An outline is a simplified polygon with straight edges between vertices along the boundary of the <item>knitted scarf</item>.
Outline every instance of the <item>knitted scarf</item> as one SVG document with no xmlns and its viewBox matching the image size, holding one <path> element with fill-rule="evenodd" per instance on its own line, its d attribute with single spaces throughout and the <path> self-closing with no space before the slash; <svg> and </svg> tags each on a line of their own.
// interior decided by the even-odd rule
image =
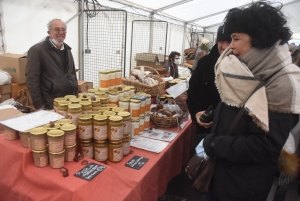
<svg viewBox="0 0 300 201">
<path fill-rule="evenodd" d="M 232 55 L 232 51 L 228 48 L 222 53 L 215 66 L 215 81 L 222 101 L 229 105 L 237 107 L 244 107 L 257 125 L 265 131 L 269 132 L 269 125 L 268 110 L 280 113 L 287 113 L 300 114 L 300 68 L 293 64 L 288 48 L 288 44 L 279 45 L 279 40 L 273 47 L 265 49 L 260 49 L 252 48 L 239 60 L 236 56 Z M 298 167 L 298 160 L 294 154 L 299 144 L 300 126 L 300 120 L 292 131 L 291 131 L 280 156 L 278 166 L 282 166 L 280 177 L 280 183 L 288 183 L 296 176 Z M 258 90 L 248 99 L 251 94 L 259 82 L 267 79 L 266 85 Z"/>
</svg>

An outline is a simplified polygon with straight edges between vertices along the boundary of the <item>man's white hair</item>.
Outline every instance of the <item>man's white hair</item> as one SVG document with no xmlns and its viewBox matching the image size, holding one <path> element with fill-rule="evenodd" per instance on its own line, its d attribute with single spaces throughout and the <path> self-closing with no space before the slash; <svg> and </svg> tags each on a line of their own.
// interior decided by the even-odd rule
<svg viewBox="0 0 300 201">
<path fill-rule="evenodd" d="M 58 20 L 63 22 L 61 19 L 55 18 L 51 20 L 50 20 L 47 25 L 48 31 L 52 30 L 51 29 L 51 25 L 53 21 Z M 64 22 L 66 28 L 67 30 L 67 26 Z"/>
</svg>

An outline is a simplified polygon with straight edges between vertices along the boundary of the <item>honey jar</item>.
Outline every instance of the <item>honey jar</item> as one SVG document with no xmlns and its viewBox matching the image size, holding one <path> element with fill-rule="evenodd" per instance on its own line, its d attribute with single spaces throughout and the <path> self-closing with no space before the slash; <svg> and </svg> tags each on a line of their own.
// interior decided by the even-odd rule
<svg viewBox="0 0 300 201">
<path fill-rule="evenodd" d="M 61 101 L 58 103 L 58 107 L 56 111 L 57 113 L 65 117 L 66 118 L 68 118 L 68 110 L 67 112 L 68 108 L 68 104 L 71 102 L 67 101 Z"/>
<path fill-rule="evenodd" d="M 49 150 L 49 157 L 50 163 L 50 167 L 55 169 L 58 168 L 62 168 L 64 165 L 65 154 L 65 150 L 60 151 L 62 152 L 50 152 Z"/>
<path fill-rule="evenodd" d="M 79 140 L 79 147 L 81 150 L 84 156 L 89 157 L 87 158 L 91 158 L 93 159 L 94 157 L 93 144 L 92 140 Z"/>
<path fill-rule="evenodd" d="M 109 144 L 109 151 L 108 153 L 109 157 L 109 161 L 112 162 L 118 162 L 122 161 L 123 157 L 123 151 L 122 144 L 122 140 L 118 140 L 120 141 L 110 141 Z"/>
<path fill-rule="evenodd" d="M 78 123 L 78 118 L 80 114 L 81 116 L 82 110 L 82 106 L 79 104 L 72 104 L 68 105 L 68 118 L 72 120 L 72 124 L 76 125 L 77 127 Z"/>
<path fill-rule="evenodd" d="M 30 138 L 30 134 L 29 131 L 21 131 L 23 132 L 19 132 L 20 136 L 23 146 L 23 147 L 28 148 L 32 147 L 31 146 Z"/>
<path fill-rule="evenodd" d="M 76 98 L 76 96 L 74 95 L 67 95 L 64 97 L 67 101 L 70 100 L 72 98 Z"/>
<path fill-rule="evenodd" d="M 115 72 L 115 86 L 117 87 L 121 87 L 122 85 L 121 79 L 122 77 L 122 70 L 120 69 L 116 69 Z"/>
<path fill-rule="evenodd" d="M 146 100 L 145 109 L 145 113 L 149 113 L 150 112 L 151 104 L 151 95 L 149 94 L 144 95 L 147 96 Z"/>
<path fill-rule="evenodd" d="M 101 99 L 95 99 L 97 100 L 92 100 L 92 111 L 98 111 L 101 105 L 100 100 Z"/>
<path fill-rule="evenodd" d="M 92 116 L 88 114 L 83 114 L 79 116 L 78 121 L 79 138 L 80 139 L 85 140 L 92 139 L 93 137 L 92 120 Z"/>
<path fill-rule="evenodd" d="M 89 101 L 80 101 L 82 102 L 78 103 L 82 105 L 82 114 L 88 114 L 91 110 L 92 112 L 92 103 Z"/>
<path fill-rule="evenodd" d="M 125 109 L 120 107 L 119 107 L 112 108 L 112 111 L 117 113 L 116 114 L 120 113 L 118 112 L 123 112 L 124 110 Z"/>
<path fill-rule="evenodd" d="M 58 130 L 51 130 L 47 132 L 49 148 L 49 152 L 55 152 L 53 153 L 61 152 L 64 148 L 64 134 L 65 134 L 63 130 L 60 130 L 56 129 Z"/>
<path fill-rule="evenodd" d="M 69 101 L 71 104 L 79 104 L 81 101 L 81 99 L 79 98 L 70 98 Z"/>
<path fill-rule="evenodd" d="M 104 110 L 103 115 L 105 115 L 109 118 L 111 116 L 117 115 L 116 114 L 116 113 L 112 111 L 105 111 Z"/>
<path fill-rule="evenodd" d="M 140 106 L 140 117 L 144 116 L 145 111 L 146 107 L 146 99 L 142 100 L 141 99 Z"/>
<path fill-rule="evenodd" d="M 61 101 L 65 101 L 68 99 L 61 97 L 57 98 L 55 98 L 53 104 L 54 108 L 54 112 L 57 112 L 58 107 L 58 103 Z"/>
<path fill-rule="evenodd" d="M 110 70 L 109 77 L 110 77 L 109 82 L 109 90 L 114 90 L 115 86 L 115 80 L 116 74 L 115 70 Z"/>
<path fill-rule="evenodd" d="M 130 88 L 129 96 L 133 96 L 135 93 L 135 87 L 133 86 L 128 86 L 129 90 Z M 125 96 L 125 95 L 124 94 L 124 96 Z"/>
<path fill-rule="evenodd" d="M 111 116 L 109 117 L 108 128 L 108 139 L 111 141 L 118 141 L 122 140 L 123 136 L 123 118 L 120 116 Z"/>
<path fill-rule="evenodd" d="M 32 149 L 33 157 L 34 161 L 34 165 L 37 167 L 44 167 L 48 165 L 49 163 L 48 153 L 48 149 L 45 149 L 40 151 Z"/>
<path fill-rule="evenodd" d="M 18 136 L 18 131 L 15 130 L 3 125 L 5 135 L 5 139 L 8 140 L 14 140 L 18 139 L 19 135 Z"/>
<path fill-rule="evenodd" d="M 71 124 L 65 124 L 63 125 L 59 128 L 65 132 L 64 139 L 64 145 L 66 146 L 70 146 L 76 143 L 76 129 L 77 127 L 75 125 Z"/>
<path fill-rule="evenodd" d="M 130 137 L 133 138 L 137 138 L 139 134 L 140 128 L 140 120 L 138 119 L 132 119 L 131 122 L 131 128 Z"/>
<path fill-rule="evenodd" d="M 33 150 L 40 151 L 47 149 L 47 137 L 46 132 L 47 134 L 47 129 L 40 127 L 41 128 L 36 128 L 32 129 L 29 131 L 31 135 L 30 140 L 31 138 L 31 146 Z"/>
<path fill-rule="evenodd" d="M 150 126 L 150 117 L 149 113 L 145 113 L 144 127 L 144 130 L 149 130 Z"/>
<path fill-rule="evenodd" d="M 100 162 L 107 161 L 108 159 L 108 145 L 107 140 L 95 140 L 94 145 L 94 152 L 95 160 Z"/>
<path fill-rule="evenodd" d="M 76 144 L 75 144 L 68 146 L 64 146 L 65 152 L 65 162 L 69 162 L 73 161 L 76 153 Z"/>
<path fill-rule="evenodd" d="M 56 123 L 60 125 L 61 126 L 65 124 L 70 124 L 73 122 L 69 119 L 63 118 L 64 119 L 60 119 L 55 122 Z"/>
<path fill-rule="evenodd" d="M 132 99 L 130 99 L 130 110 L 131 118 L 134 119 L 139 119 L 140 115 L 141 103 L 140 105 L 141 101 L 140 100 Z"/>
<path fill-rule="evenodd" d="M 144 122 L 145 118 L 143 115 L 140 119 L 139 124 L 140 124 L 139 129 L 139 134 L 143 134 L 144 132 Z"/>
<path fill-rule="evenodd" d="M 131 122 L 130 113 L 128 112 L 119 112 L 118 115 L 122 117 L 123 117 L 123 136 L 129 134 L 130 134 L 131 130 Z"/>
<path fill-rule="evenodd" d="M 116 104 L 117 106 L 119 99 L 119 94 L 118 96 L 119 92 L 114 91 L 110 91 L 109 90 L 108 95 L 109 104 Z"/>
<path fill-rule="evenodd" d="M 52 124 L 54 125 L 50 125 L 50 123 L 43 125 L 42 127 L 48 130 L 53 130 L 61 128 L 59 127 L 61 126 L 57 123 Z"/>
<path fill-rule="evenodd" d="M 129 99 L 124 98 L 120 98 L 122 99 L 119 99 L 119 107 L 123 108 L 124 110 L 124 111 L 128 112 L 129 110 Z"/>
<path fill-rule="evenodd" d="M 94 134 L 94 139 L 97 140 L 106 140 L 108 137 L 108 129 L 107 120 L 107 116 L 103 115 L 96 115 L 93 120 Z"/>
<path fill-rule="evenodd" d="M 110 71 L 106 70 L 107 71 L 99 71 L 99 82 L 100 90 L 108 90 L 110 86 Z"/>
<path fill-rule="evenodd" d="M 108 104 L 109 104 L 108 97 L 106 95 L 102 95 L 100 96 L 99 97 L 101 106 Z"/>
<path fill-rule="evenodd" d="M 129 135 L 125 135 L 123 138 L 122 143 L 123 147 L 122 145 L 123 149 L 123 156 L 126 156 L 130 154 L 130 142 Z"/>
</svg>

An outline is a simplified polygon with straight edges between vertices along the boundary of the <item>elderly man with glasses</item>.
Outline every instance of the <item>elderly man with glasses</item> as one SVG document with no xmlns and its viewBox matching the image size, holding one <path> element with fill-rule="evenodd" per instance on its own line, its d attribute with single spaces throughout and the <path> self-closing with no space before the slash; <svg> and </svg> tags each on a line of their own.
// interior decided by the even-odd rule
<svg viewBox="0 0 300 201">
<path fill-rule="evenodd" d="M 53 109 L 53 104 L 54 98 L 61 97 L 68 95 L 76 95 L 78 87 L 73 57 L 71 51 L 71 49 L 64 41 L 66 37 L 67 27 L 63 21 L 59 19 L 53 19 L 48 24 L 48 32 L 49 36 L 46 37 L 46 40 L 31 47 L 28 52 L 28 59 L 26 69 L 26 81 L 34 106 L 36 110 L 43 109 Z"/>
</svg>

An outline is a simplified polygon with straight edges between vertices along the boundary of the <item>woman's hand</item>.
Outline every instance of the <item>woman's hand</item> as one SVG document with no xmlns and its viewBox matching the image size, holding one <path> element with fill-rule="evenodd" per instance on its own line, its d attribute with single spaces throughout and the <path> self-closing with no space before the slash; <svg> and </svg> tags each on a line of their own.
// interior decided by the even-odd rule
<svg viewBox="0 0 300 201">
<path fill-rule="evenodd" d="M 197 113 L 196 113 L 195 117 L 197 121 L 197 123 L 201 126 L 205 128 L 210 128 L 212 126 L 213 122 L 214 121 L 208 122 L 210 123 L 205 123 L 200 121 L 200 116 L 205 113 L 205 111 L 201 111 Z"/>
</svg>

